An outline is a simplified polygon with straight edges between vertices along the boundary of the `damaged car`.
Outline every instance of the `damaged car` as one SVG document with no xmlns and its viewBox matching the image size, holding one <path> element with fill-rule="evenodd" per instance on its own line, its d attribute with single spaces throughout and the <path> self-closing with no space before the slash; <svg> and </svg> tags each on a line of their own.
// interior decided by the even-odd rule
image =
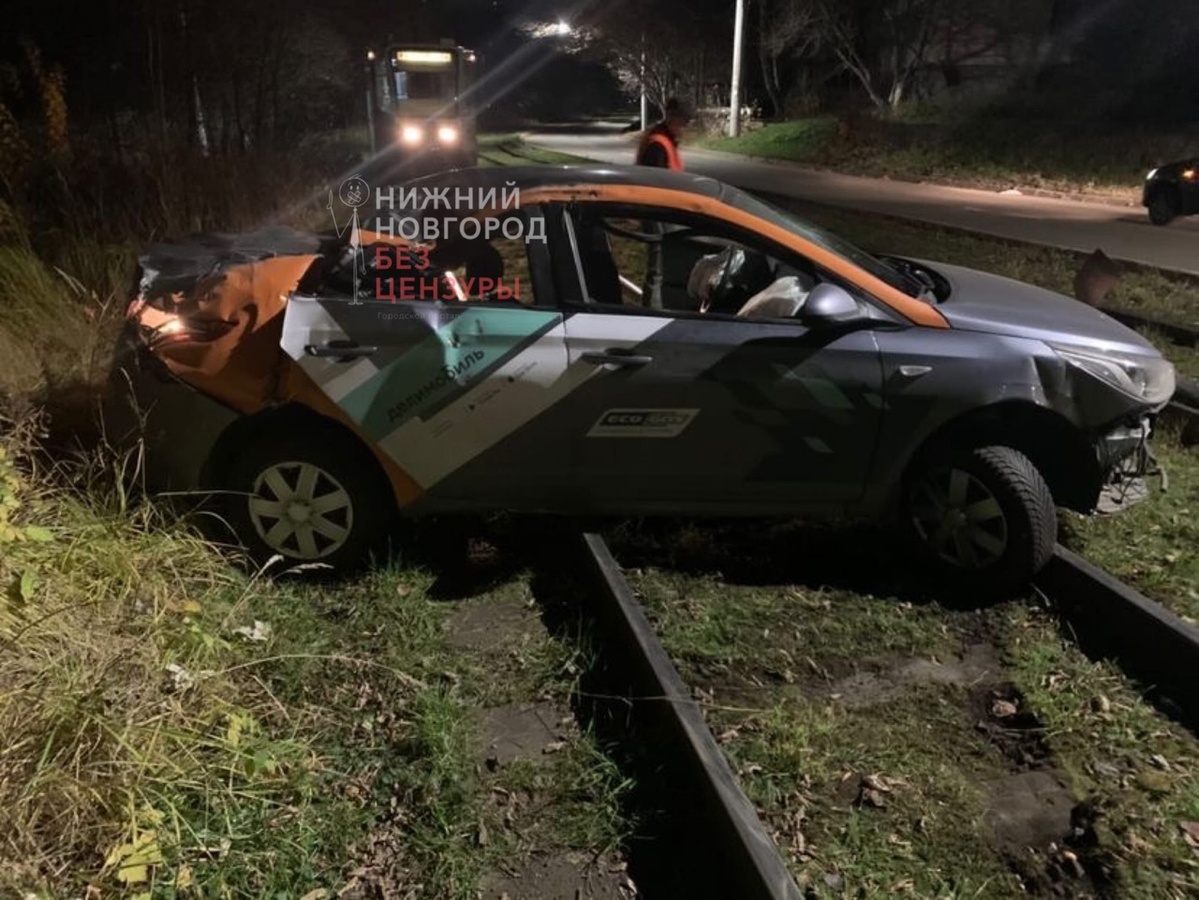
<svg viewBox="0 0 1199 900">
<path fill-rule="evenodd" d="M 147 481 L 161 489 L 214 496 L 238 540 L 258 558 L 349 567 L 366 559 L 405 517 L 492 510 L 573 515 L 770 516 L 887 522 L 899 527 L 917 559 L 978 590 L 1025 584 L 1051 557 L 1056 538 L 1056 506 L 1091 513 L 1108 485 L 1144 474 L 1153 422 L 1174 391 L 1175 370 L 1147 340 L 1093 307 L 1047 290 L 951 264 L 869 254 L 803 219 L 711 178 L 647 168 L 597 166 L 459 170 L 404 186 L 424 195 L 495 197 L 518 189 L 519 203 L 462 212 L 422 208 L 411 228 L 397 220 L 413 213 L 389 202 L 351 238 L 276 230 L 238 236 L 212 236 L 150 248 L 112 379 L 111 416 L 144 443 Z"/>
</svg>

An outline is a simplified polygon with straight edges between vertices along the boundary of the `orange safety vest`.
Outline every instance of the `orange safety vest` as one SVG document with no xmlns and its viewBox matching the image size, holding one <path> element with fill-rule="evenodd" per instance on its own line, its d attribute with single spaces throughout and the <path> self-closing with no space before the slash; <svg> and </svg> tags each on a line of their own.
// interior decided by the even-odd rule
<svg viewBox="0 0 1199 900">
<path fill-rule="evenodd" d="M 644 140 L 638 154 L 638 163 L 640 163 L 646 149 L 652 144 L 656 143 L 662 146 L 666 153 L 668 168 L 675 171 L 682 171 L 683 167 L 677 145 L 667 134 L 659 131 L 649 132 Z"/>
</svg>

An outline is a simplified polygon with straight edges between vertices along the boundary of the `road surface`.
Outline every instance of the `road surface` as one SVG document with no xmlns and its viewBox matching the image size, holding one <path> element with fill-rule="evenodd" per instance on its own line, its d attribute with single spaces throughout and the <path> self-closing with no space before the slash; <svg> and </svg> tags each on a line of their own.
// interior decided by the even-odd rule
<svg viewBox="0 0 1199 900">
<path fill-rule="evenodd" d="M 782 195 L 806 201 L 922 221 L 944 226 L 1088 253 L 1101 248 L 1109 257 L 1199 276 L 1199 218 L 1180 219 L 1165 228 L 1151 225 L 1141 208 L 1001 194 L 995 192 L 858 177 L 805 169 L 792 164 L 746 159 L 730 154 L 682 148 L 687 170 L 708 175 L 752 191 Z M 597 128 L 582 133 L 540 132 L 527 137 L 530 144 L 610 163 L 632 162 L 635 136 Z"/>
</svg>

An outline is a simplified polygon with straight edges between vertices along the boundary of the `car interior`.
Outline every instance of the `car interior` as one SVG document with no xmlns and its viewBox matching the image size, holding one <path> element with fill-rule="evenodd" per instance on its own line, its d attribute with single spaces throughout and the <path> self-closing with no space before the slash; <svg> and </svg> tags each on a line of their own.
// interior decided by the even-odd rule
<svg viewBox="0 0 1199 900">
<path fill-rule="evenodd" d="M 580 264 L 590 300 L 594 303 L 695 313 L 751 317 L 790 318 L 799 313 L 809 292 L 820 281 L 813 266 L 804 271 L 726 236 L 688 225 L 605 216 L 589 211 L 576 212 L 574 229 Z M 646 293 L 648 270 L 654 254 L 660 259 L 659 307 Z"/>
</svg>

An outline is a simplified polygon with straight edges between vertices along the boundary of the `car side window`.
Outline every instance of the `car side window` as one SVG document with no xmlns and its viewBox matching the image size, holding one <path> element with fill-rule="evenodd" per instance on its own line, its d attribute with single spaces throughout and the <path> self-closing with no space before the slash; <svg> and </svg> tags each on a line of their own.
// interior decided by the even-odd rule
<svg viewBox="0 0 1199 900">
<path fill-rule="evenodd" d="M 695 216 L 678 216 L 660 209 L 586 207 L 580 204 L 571 209 L 572 228 L 580 275 L 585 284 L 587 299 L 595 305 L 688 314 L 750 318 L 790 318 L 798 313 L 809 292 L 821 280 L 814 264 L 789 256 L 785 261 L 745 235 L 723 224 Z"/>
<path fill-rule="evenodd" d="M 530 255 L 537 250 L 536 242 L 526 240 L 527 219 L 518 212 L 501 218 L 477 220 L 468 227 L 445 228 L 443 222 L 435 232 L 441 239 L 428 241 L 365 231 L 361 251 L 356 257 L 350 245 L 340 248 L 338 255 L 330 261 L 319 289 L 326 297 L 351 299 L 357 286 L 357 300 L 372 302 L 484 302 L 527 306 L 552 304 L 552 297 L 540 297 Z"/>
</svg>

